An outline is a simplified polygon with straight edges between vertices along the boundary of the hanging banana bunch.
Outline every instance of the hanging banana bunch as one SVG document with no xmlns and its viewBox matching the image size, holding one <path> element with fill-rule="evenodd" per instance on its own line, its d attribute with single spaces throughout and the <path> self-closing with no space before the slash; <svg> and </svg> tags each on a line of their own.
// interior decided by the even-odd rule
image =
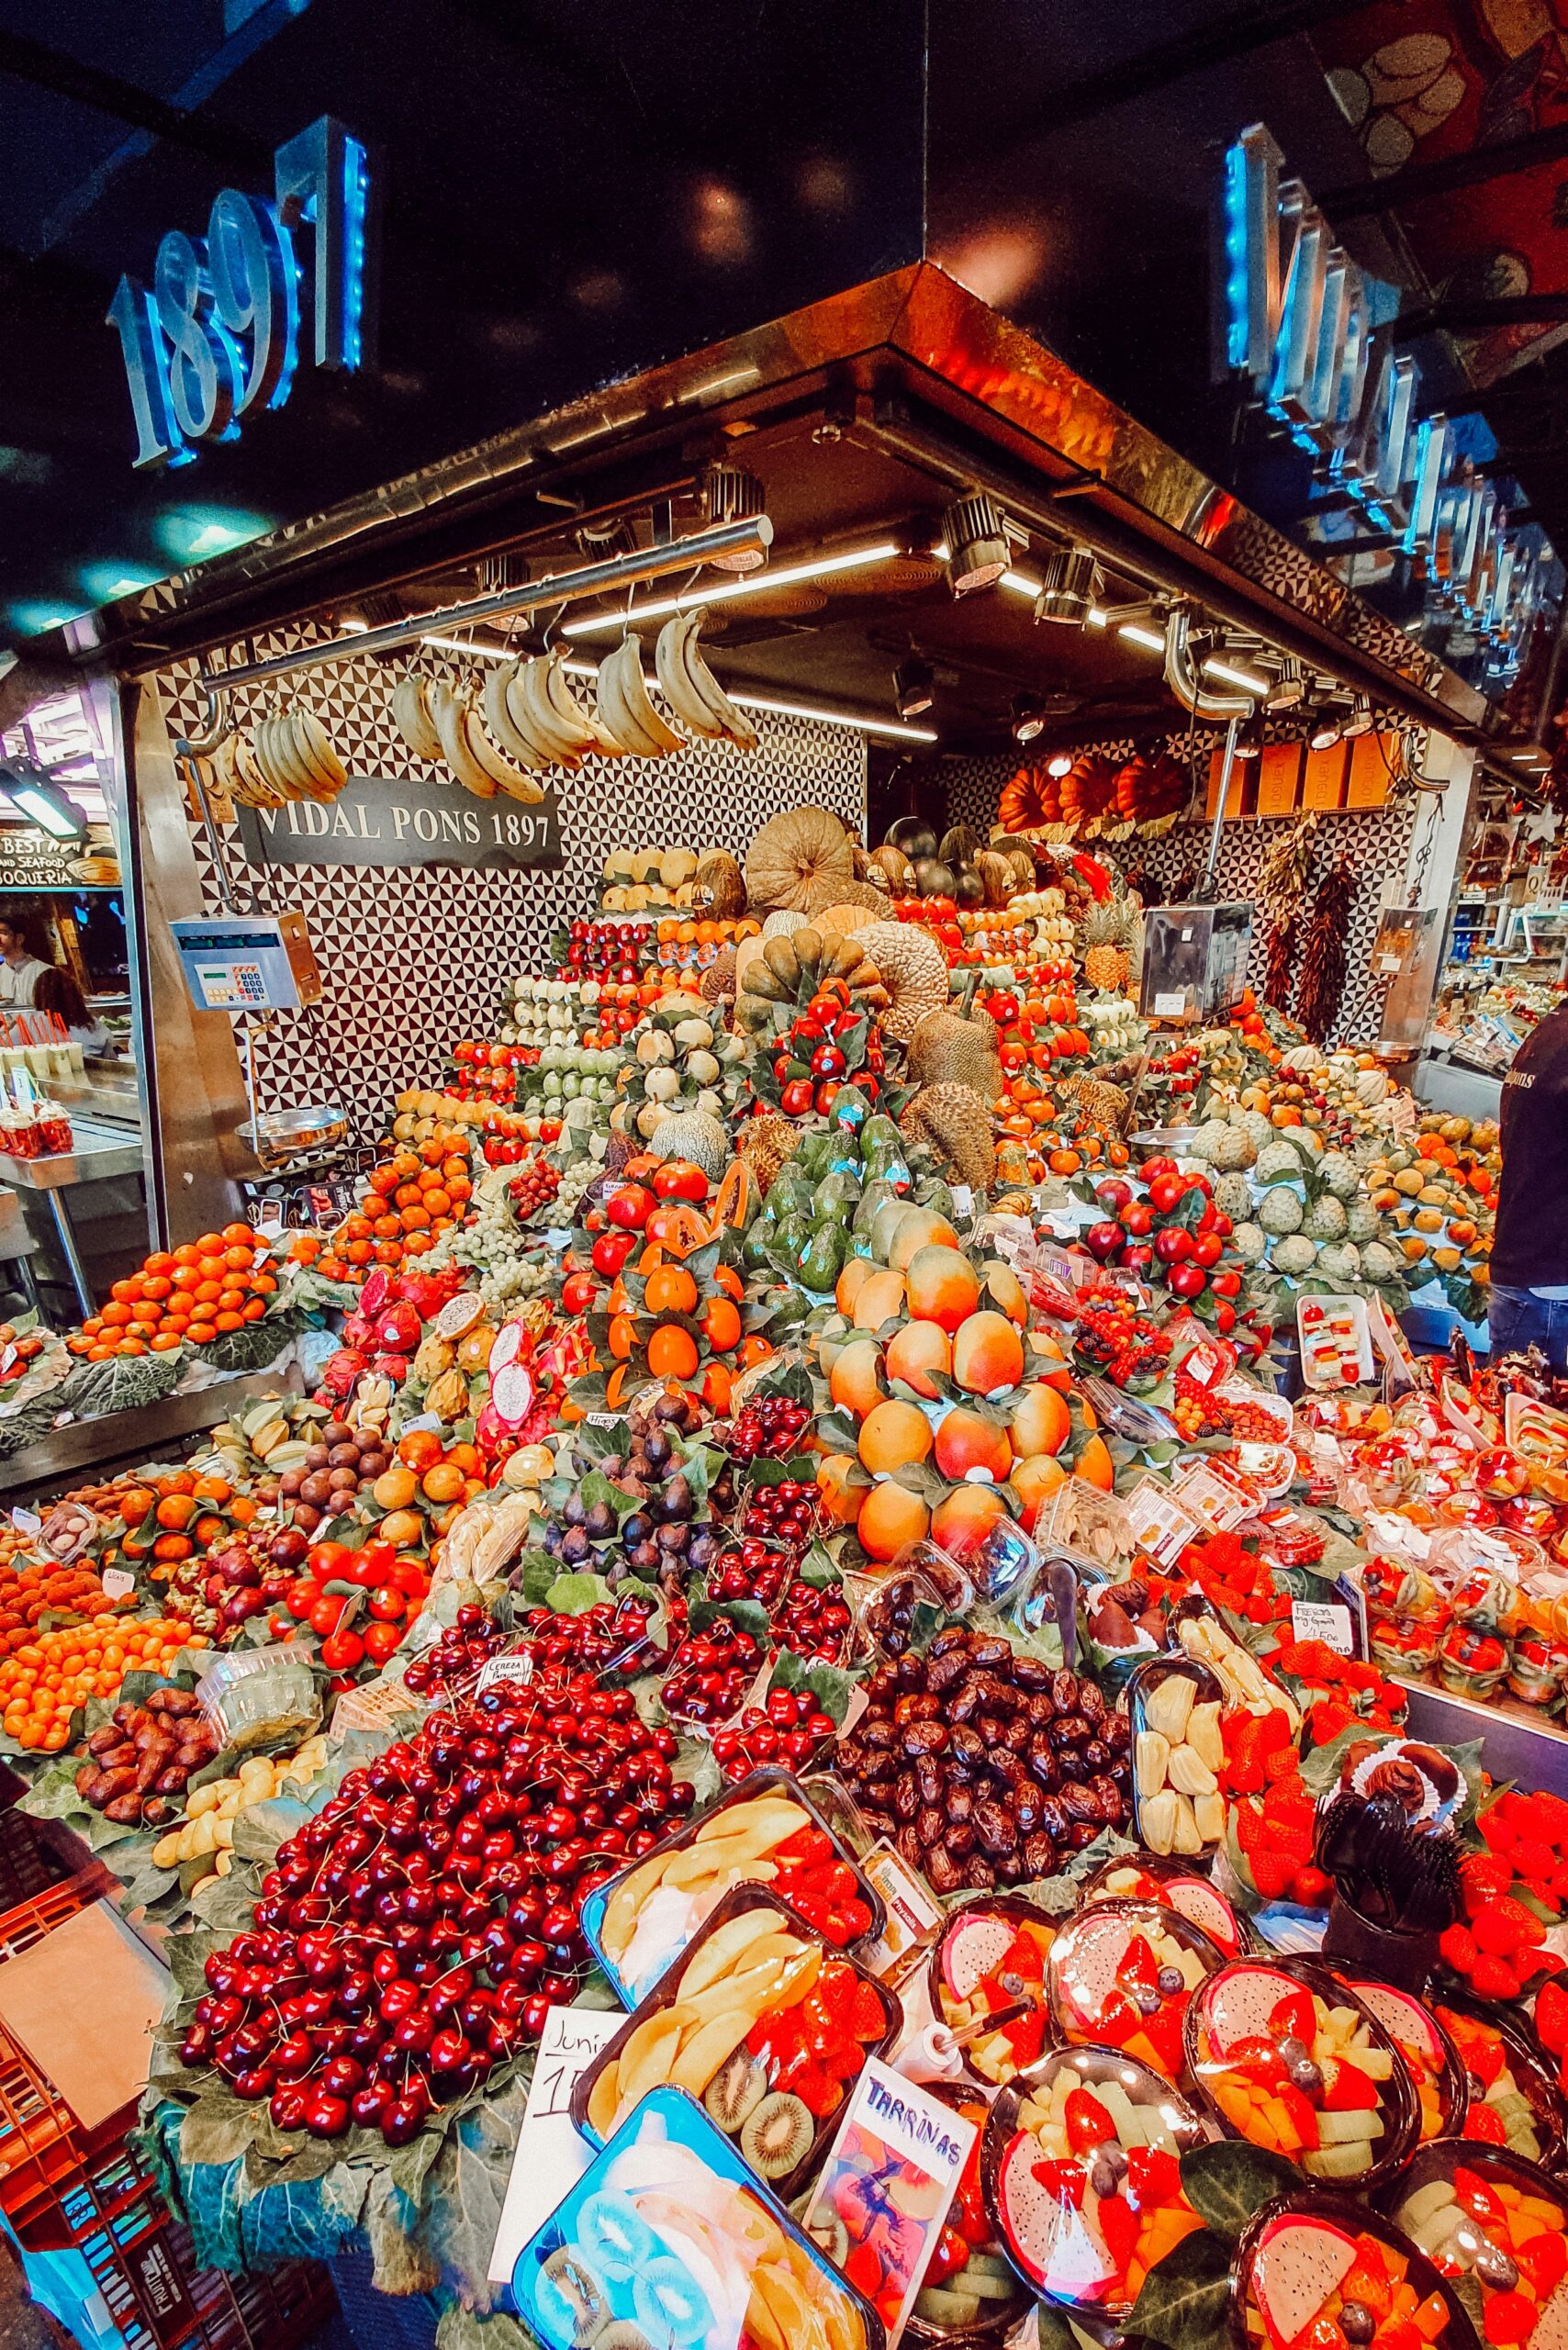
<svg viewBox="0 0 1568 2350">
<path fill-rule="evenodd" d="M 529 758 L 536 769 L 560 766 L 575 768 L 589 755 L 619 755 L 625 746 L 607 733 L 594 714 L 577 701 L 562 652 L 555 650 L 538 656 L 519 658 L 499 670 L 487 688 L 487 705 L 493 700 L 498 725 L 506 724 L 517 755 Z"/>
<path fill-rule="evenodd" d="M 700 654 L 697 641 L 707 616 L 706 608 L 700 608 L 671 619 L 659 632 L 655 650 L 655 671 L 664 699 L 676 717 L 691 733 L 711 739 L 726 739 L 745 749 L 756 749 L 759 736 L 724 692 Z"/>
<path fill-rule="evenodd" d="M 596 682 L 597 707 L 601 722 L 626 749 L 642 756 L 661 757 L 688 746 L 688 737 L 667 722 L 655 708 L 648 692 L 638 640 L 629 632 L 619 646 L 600 661 Z"/>
<path fill-rule="evenodd" d="M 347 781 L 347 770 L 319 720 L 307 711 L 283 711 L 257 722 L 252 730 L 251 750 L 254 765 L 273 799 L 269 804 L 280 805 L 290 800 L 333 800 Z"/>
</svg>

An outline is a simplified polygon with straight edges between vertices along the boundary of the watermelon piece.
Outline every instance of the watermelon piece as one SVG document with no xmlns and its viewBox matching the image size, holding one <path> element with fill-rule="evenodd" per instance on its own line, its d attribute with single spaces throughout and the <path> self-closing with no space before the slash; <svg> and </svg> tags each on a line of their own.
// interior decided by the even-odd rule
<svg viewBox="0 0 1568 2350">
<path fill-rule="evenodd" d="M 1357 2245 L 1351 2237 L 1328 2222 L 1283 2215 L 1265 2227 L 1254 2255 L 1250 2289 L 1271 2342 L 1282 2350 L 1301 2337 L 1357 2261 Z"/>
</svg>

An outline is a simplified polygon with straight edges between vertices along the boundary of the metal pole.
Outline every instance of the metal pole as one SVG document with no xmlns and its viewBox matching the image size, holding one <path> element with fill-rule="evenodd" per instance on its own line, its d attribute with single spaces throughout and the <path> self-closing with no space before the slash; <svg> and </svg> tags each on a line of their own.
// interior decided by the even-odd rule
<svg viewBox="0 0 1568 2350">
<path fill-rule="evenodd" d="M 207 672 L 203 681 L 215 692 L 343 659 L 380 654 L 433 632 L 447 633 L 484 621 L 526 613 L 569 600 L 630 586 L 712 562 L 722 555 L 768 550 L 774 529 L 767 514 L 730 521 L 700 533 L 519 586 L 374 630 L 342 636 L 264 661 Z"/>
<path fill-rule="evenodd" d="M 1221 775 L 1210 837 L 1203 887 L 1206 896 L 1213 892 L 1215 882 L 1226 802 L 1234 766 L 1238 732 L 1242 722 L 1239 716 L 1233 715 L 1226 725 Z"/>
</svg>

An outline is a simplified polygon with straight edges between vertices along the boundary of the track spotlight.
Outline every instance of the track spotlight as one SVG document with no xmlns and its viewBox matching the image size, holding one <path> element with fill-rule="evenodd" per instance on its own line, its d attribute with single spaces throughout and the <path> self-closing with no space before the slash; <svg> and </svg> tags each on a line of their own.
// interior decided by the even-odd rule
<svg viewBox="0 0 1568 2350">
<path fill-rule="evenodd" d="M 1048 776 L 1059 779 L 1070 772 L 1073 763 L 1070 755 L 1066 753 L 1058 753 L 1047 763 L 1047 772 Z"/>
<path fill-rule="evenodd" d="M 1014 740 L 1021 745 L 1036 740 L 1043 731 L 1046 722 L 1046 713 L 1043 704 L 1035 697 L 1021 693 L 1014 697 L 1012 707 L 1011 730 Z"/>
<path fill-rule="evenodd" d="M 1265 698 L 1265 707 L 1271 711 L 1299 707 L 1307 696 L 1307 681 L 1302 662 L 1294 656 L 1286 656 L 1278 677 Z"/>
<path fill-rule="evenodd" d="M 701 478 L 700 493 L 706 520 L 711 524 L 753 518 L 765 510 L 765 490 L 759 479 L 747 469 L 726 460 L 709 464 Z M 755 546 L 716 558 L 711 567 L 734 573 L 745 573 L 760 567 L 766 560 L 766 551 Z"/>
<path fill-rule="evenodd" d="M 946 572 L 950 591 L 958 598 L 995 584 L 1008 569 L 1011 558 L 1005 523 L 1000 510 L 987 493 L 976 490 L 954 501 L 944 513 L 941 536 L 946 547 Z"/>
<path fill-rule="evenodd" d="M 0 765 L 0 799 L 8 800 L 19 814 L 57 840 L 79 840 L 86 832 L 86 822 L 75 805 L 44 769 L 29 762 L 17 761 Z"/>
<path fill-rule="evenodd" d="M 1255 712 L 1252 717 L 1244 722 L 1238 731 L 1234 755 L 1239 759 L 1249 760 L 1258 758 L 1264 745 L 1264 730 L 1260 720 Z"/>
<path fill-rule="evenodd" d="M 1352 709 L 1342 728 L 1343 737 L 1352 739 L 1372 731 L 1375 723 L 1375 717 L 1368 695 L 1358 693 L 1354 697 Z"/>
<path fill-rule="evenodd" d="M 1034 605 L 1035 622 L 1049 622 L 1081 629 L 1088 624 L 1090 612 L 1097 608 L 1103 587 L 1103 576 L 1092 556 L 1081 549 L 1061 549 L 1054 553 L 1046 564 L 1040 588 Z"/>
<path fill-rule="evenodd" d="M 901 718 L 908 722 L 931 708 L 934 700 L 933 671 L 929 663 L 913 655 L 895 666 L 893 673 L 895 702 Z"/>
</svg>

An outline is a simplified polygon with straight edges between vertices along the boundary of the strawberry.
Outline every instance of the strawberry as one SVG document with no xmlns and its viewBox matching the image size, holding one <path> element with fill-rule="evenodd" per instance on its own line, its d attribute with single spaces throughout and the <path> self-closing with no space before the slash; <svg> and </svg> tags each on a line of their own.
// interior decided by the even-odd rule
<svg viewBox="0 0 1568 2350">
<path fill-rule="evenodd" d="M 1537 2034 L 1548 2051 L 1560 2055 L 1568 2050 L 1568 1987 L 1553 1979 L 1542 1985 L 1536 2002 L 1534 2020 Z"/>
<path fill-rule="evenodd" d="M 1125 2276 L 1137 2248 L 1140 2233 L 1140 2221 L 1130 2204 L 1119 2193 L 1101 2199 L 1097 2206 L 1095 2219 L 1118 2276 Z"/>
<path fill-rule="evenodd" d="M 1301 1774 L 1299 1757 L 1293 1747 L 1280 1747 L 1266 1752 L 1262 1767 L 1265 1778 L 1269 1783 L 1296 1781 Z"/>
<path fill-rule="evenodd" d="M 1538 1885 L 1549 1879 L 1556 1866 L 1556 1858 L 1550 1845 L 1537 1836 L 1520 1836 L 1510 1854 L 1514 1868 L 1518 1874 Z"/>
<path fill-rule="evenodd" d="M 1347 2061 L 1339 2060 L 1334 2065 L 1331 2078 L 1327 2079 L 1321 2108 L 1326 2111 L 1376 2110 L 1379 2103 L 1375 2084 L 1359 2067 Z"/>
<path fill-rule="evenodd" d="M 1475 1940 L 1467 1928 L 1455 1924 L 1445 1930 L 1439 1940 L 1439 1950 L 1444 1960 L 1456 1973 L 1468 1977 L 1479 1954 Z"/>
<path fill-rule="evenodd" d="M 1513 2255 L 1519 2269 L 1532 2286 L 1539 2302 L 1544 2303 L 1568 2270 L 1568 2244 L 1562 2233 L 1548 2230 L 1514 2245 Z"/>
<path fill-rule="evenodd" d="M 1165 2203 L 1173 2203 L 1181 2191 L 1181 2173 L 1176 2158 L 1165 2151 L 1142 2144 L 1127 2148 L 1126 2193 L 1140 2213 Z"/>
<path fill-rule="evenodd" d="M 1471 1914 L 1471 1930 L 1481 1952 L 1504 1958 L 1510 1955 L 1523 1945 L 1537 1944 L 1543 1939 L 1545 1929 L 1527 1906 L 1506 1895 L 1490 1899 Z"/>
<path fill-rule="evenodd" d="M 1304 1908 L 1323 1907 L 1329 1891 L 1330 1881 L 1324 1872 L 1312 1864 L 1297 1869 L 1291 1889 L 1291 1898 Z"/>
<path fill-rule="evenodd" d="M 1483 1951 L 1477 1959 L 1470 1978 L 1471 1986 L 1478 1998 L 1512 2000 L 1518 1998 L 1521 1987 L 1518 1976 L 1504 1957 Z"/>
<path fill-rule="evenodd" d="M 1469 2109 L 1462 2133 L 1466 2139 L 1498 2145 L 1506 2145 L 1506 2130 L 1494 2107 L 1484 2102 L 1473 2102 Z"/>
<path fill-rule="evenodd" d="M 1468 1908 L 1506 1893 L 1512 1881 L 1513 1873 L 1509 1864 L 1488 1854 L 1469 1854 L 1460 1863 L 1460 1878 Z"/>
<path fill-rule="evenodd" d="M 856 2039 L 862 2042 L 879 2040 L 887 2030 L 887 2017 L 881 1998 L 870 1983 L 858 1982 L 845 2021 Z"/>
<path fill-rule="evenodd" d="M 1234 1807 L 1238 1841 L 1244 1855 L 1250 1860 L 1256 1852 L 1267 1841 L 1262 1814 L 1260 1808 L 1249 1803 L 1241 1803 Z"/>
<path fill-rule="evenodd" d="M 1107 2109 L 1088 2089 L 1075 2088 L 1069 2093 L 1065 2107 L 1064 2121 L 1070 2145 L 1074 2153 L 1081 2153 L 1092 2146 L 1118 2143 L 1116 2126 Z"/>
<path fill-rule="evenodd" d="M 1477 1816 L 1475 1825 L 1489 1851 L 1494 1853 L 1506 1852 L 1517 1841 L 1517 1832 L 1498 1803 Z"/>
<path fill-rule="evenodd" d="M 1312 1863 L 1316 1841 L 1310 1825 L 1277 1824 L 1272 1828 L 1271 1840 L 1274 1850 L 1291 1863 L 1293 1870 L 1306 1866 Z"/>
<path fill-rule="evenodd" d="M 1247 1854 L 1258 1894 L 1265 1899 L 1277 1898 L 1285 1893 L 1294 1879 L 1296 1864 L 1286 1856 L 1265 1847 L 1259 1847 Z"/>
</svg>

